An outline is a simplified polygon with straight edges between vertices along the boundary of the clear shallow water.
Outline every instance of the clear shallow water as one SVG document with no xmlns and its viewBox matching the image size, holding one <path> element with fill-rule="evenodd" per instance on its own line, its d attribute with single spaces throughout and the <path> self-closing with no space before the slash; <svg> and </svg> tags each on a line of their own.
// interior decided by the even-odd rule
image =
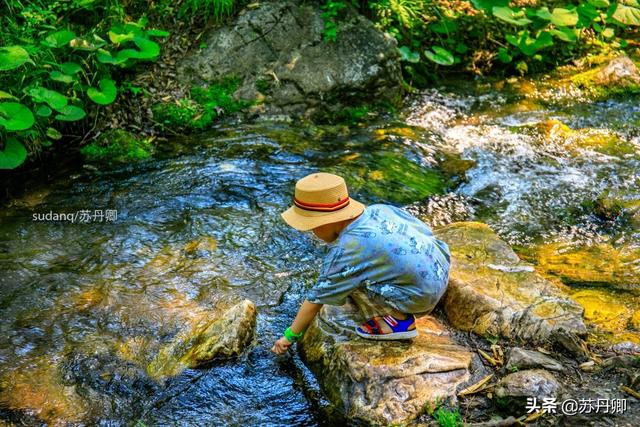
<svg viewBox="0 0 640 427">
<path fill-rule="evenodd" d="M 0 212 L 0 388 L 0 418 L 33 424 L 63 420 L 105 425 L 135 424 L 140 419 L 145 425 L 344 425 L 344 421 L 321 396 L 314 378 L 295 357 L 273 358 L 268 348 L 289 323 L 317 272 L 323 251 L 312 238 L 288 229 L 278 214 L 289 205 L 295 180 L 319 168 L 345 175 L 356 197 L 366 203 L 385 202 L 403 205 L 437 192 L 450 194 L 433 198 L 429 205 L 441 222 L 465 218 L 486 221 L 511 243 L 525 245 L 535 240 L 633 238 L 636 231 L 601 222 L 579 209 L 582 201 L 598 196 L 605 188 L 625 190 L 630 198 L 638 195 L 638 151 L 603 154 L 590 149 L 576 149 L 570 142 L 541 137 L 533 124 L 553 117 L 576 129 L 613 130 L 623 143 L 638 146 L 637 101 L 564 105 L 532 101 L 495 92 L 476 93 L 463 87 L 425 92 L 408 110 L 408 127 L 399 123 L 382 123 L 360 128 L 266 125 L 223 128 L 202 136 L 177 140 L 160 147 L 153 160 L 135 165 L 84 171 L 38 188 Z M 160 381 L 149 378 L 144 369 L 159 347 L 187 326 L 195 313 L 205 312 L 227 294 L 250 298 L 259 307 L 257 341 L 241 360 L 215 361 L 208 369 L 188 370 L 176 377 Z M 32 213 L 73 212 L 85 209 L 117 209 L 118 220 L 108 223 L 32 222 Z"/>
</svg>

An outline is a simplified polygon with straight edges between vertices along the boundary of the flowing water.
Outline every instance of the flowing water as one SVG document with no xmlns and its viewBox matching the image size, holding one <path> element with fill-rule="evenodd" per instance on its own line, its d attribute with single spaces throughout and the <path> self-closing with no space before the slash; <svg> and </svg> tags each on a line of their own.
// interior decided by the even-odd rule
<svg viewBox="0 0 640 427">
<path fill-rule="evenodd" d="M 638 243 L 638 232 L 621 220 L 602 220 L 584 207 L 607 190 L 626 200 L 640 199 L 640 107 L 636 99 L 606 102 L 531 101 L 521 94 L 461 86 L 428 91 L 415 97 L 406 114 L 406 123 L 384 120 L 364 126 L 300 126 L 292 124 L 229 125 L 197 137 L 176 139 L 159 147 L 154 159 L 134 165 L 88 168 L 33 189 L 0 212 L 0 419 L 29 424 L 65 421 L 107 425 L 342 425 L 344 421 L 323 398 L 313 377 L 295 355 L 276 359 L 269 347 L 291 320 L 308 287 L 312 285 L 322 256 L 322 246 L 309 236 L 290 230 L 278 216 L 289 205 L 295 180 L 318 169 L 345 175 L 356 197 L 366 203 L 384 202 L 403 205 L 433 196 L 418 207 L 434 225 L 460 219 L 487 221 L 504 239 L 519 247 L 559 240 Z M 217 360 L 204 369 L 188 369 L 176 377 L 151 377 L 145 369 L 157 350 L 187 326 L 194 313 L 209 309 L 223 296 L 249 297 L 258 307 L 257 340 L 240 360 Z M 574 136 L 560 138 L 549 119 L 558 119 L 580 134 L 595 135 L 586 146 Z M 75 219 L 54 221 L 40 218 L 39 214 L 70 214 Z"/>
</svg>

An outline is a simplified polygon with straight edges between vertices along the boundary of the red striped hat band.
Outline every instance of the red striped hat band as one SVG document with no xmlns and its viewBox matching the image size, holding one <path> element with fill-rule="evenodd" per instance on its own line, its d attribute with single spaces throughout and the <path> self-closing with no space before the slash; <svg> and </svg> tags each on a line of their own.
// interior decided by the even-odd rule
<svg viewBox="0 0 640 427">
<path fill-rule="evenodd" d="M 339 210 L 349 205 L 350 200 L 348 196 L 347 197 L 335 203 L 329 204 L 304 202 L 294 197 L 294 204 L 299 208 L 305 210 L 310 211 L 331 212 Z"/>
</svg>

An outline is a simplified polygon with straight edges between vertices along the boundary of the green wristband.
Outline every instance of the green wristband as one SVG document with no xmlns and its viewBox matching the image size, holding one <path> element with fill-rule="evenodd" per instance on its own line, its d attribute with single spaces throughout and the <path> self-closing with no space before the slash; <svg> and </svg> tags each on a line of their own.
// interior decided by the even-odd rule
<svg viewBox="0 0 640 427">
<path fill-rule="evenodd" d="M 290 327 L 288 327 L 284 332 L 284 336 L 289 342 L 293 343 L 298 341 L 303 336 L 304 332 L 304 331 L 301 332 L 296 334 L 292 331 Z"/>
</svg>

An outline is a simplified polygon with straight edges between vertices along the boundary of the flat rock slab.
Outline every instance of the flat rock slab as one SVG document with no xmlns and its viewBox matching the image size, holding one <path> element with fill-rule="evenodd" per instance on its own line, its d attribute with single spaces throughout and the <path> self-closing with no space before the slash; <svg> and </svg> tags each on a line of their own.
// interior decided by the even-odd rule
<svg viewBox="0 0 640 427">
<path fill-rule="evenodd" d="M 471 379 L 472 354 L 467 348 L 455 343 L 443 325 L 431 317 L 424 317 L 417 320 L 418 337 L 410 341 L 373 341 L 360 338 L 352 330 L 360 321 L 360 317 L 354 306 L 348 303 L 341 307 L 325 306 L 308 329 L 299 345 L 301 357 L 315 374 L 326 396 L 349 417 L 375 424 L 405 423 L 415 418 L 423 412 L 427 402 L 454 400 L 457 388 Z"/>
<path fill-rule="evenodd" d="M 531 342 L 541 342 L 567 336 L 577 337 L 586 334 L 586 328 L 582 318 L 583 310 L 581 306 L 562 294 L 559 288 L 536 273 L 531 265 L 521 261 L 508 244 L 500 239 L 487 224 L 476 222 L 457 222 L 436 230 L 435 235 L 448 244 L 452 254 L 452 263 L 448 289 L 441 302 L 451 324 L 458 329 L 474 332 L 483 336 L 489 335 L 506 337 Z"/>
</svg>

